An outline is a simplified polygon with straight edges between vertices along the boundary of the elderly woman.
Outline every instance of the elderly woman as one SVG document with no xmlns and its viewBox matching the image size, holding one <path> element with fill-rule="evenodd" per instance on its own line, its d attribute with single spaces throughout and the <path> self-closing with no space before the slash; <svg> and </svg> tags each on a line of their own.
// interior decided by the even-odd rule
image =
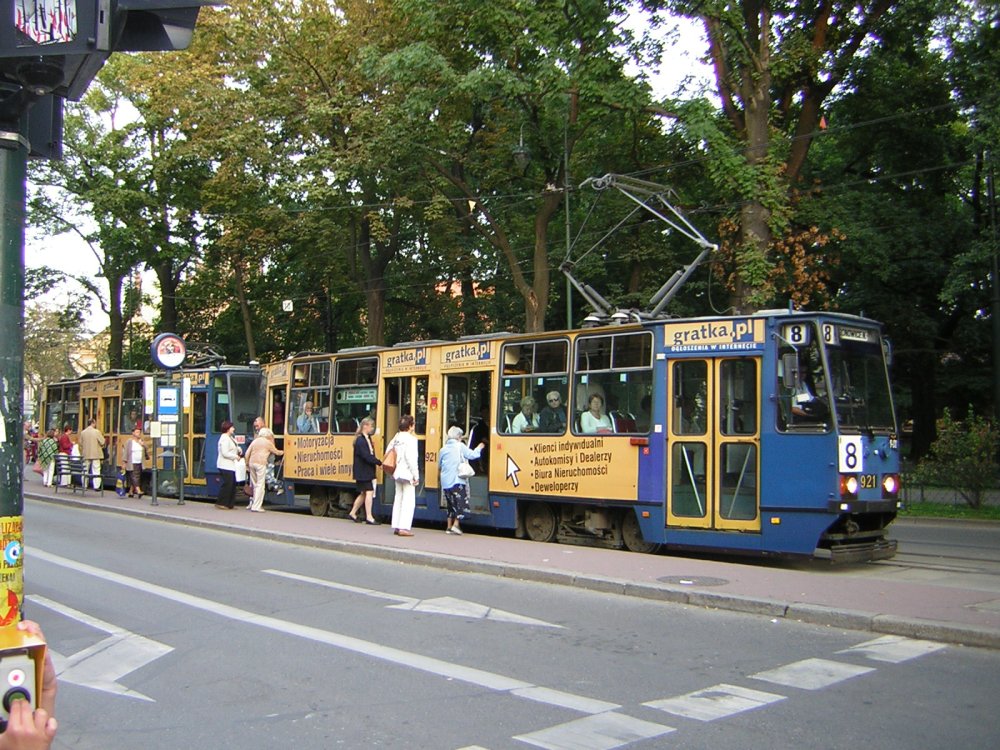
<svg viewBox="0 0 1000 750">
<path fill-rule="evenodd" d="M 235 427 L 233 423 L 227 420 L 221 424 L 221 434 L 218 443 L 217 467 L 221 478 L 220 488 L 215 507 L 219 509 L 232 510 L 234 506 L 236 481 L 235 477 L 236 463 L 242 456 L 242 451 L 235 440 Z"/>
<path fill-rule="evenodd" d="M 446 533 L 450 534 L 461 535 L 460 521 L 469 511 L 468 479 L 459 475 L 459 467 L 462 462 L 478 459 L 485 446 L 483 441 L 474 449 L 470 449 L 462 442 L 463 430 L 456 425 L 448 429 L 448 440 L 439 453 L 440 479 L 448 509 Z"/>
<path fill-rule="evenodd" d="M 253 496 L 247 508 L 252 512 L 265 512 L 262 506 L 266 489 L 266 478 L 268 466 L 268 460 L 271 455 L 282 456 L 284 452 L 275 446 L 274 435 L 268 427 L 261 427 L 258 431 L 257 436 L 250 444 L 245 455 L 248 471 L 248 479 L 252 482 Z"/>
<path fill-rule="evenodd" d="M 604 411 L 604 399 L 599 393 L 592 393 L 589 398 L 589 409 L 581 414 L 580 423 L 582 432 L 587 433 L 608 433 L 613 432 L 613 425 L 611 419 Z"/>
<path fill-rule="evenodd" d="M 520 433 L 537 431 L 539 427 L 539 416 L 536 412 L 536 402 L 534 398 L 530 396 L 525 396 L 521 401 L 521 411 L 514 417 L 511 427 L 511 431 L 516 434 Z"/>
</svg>

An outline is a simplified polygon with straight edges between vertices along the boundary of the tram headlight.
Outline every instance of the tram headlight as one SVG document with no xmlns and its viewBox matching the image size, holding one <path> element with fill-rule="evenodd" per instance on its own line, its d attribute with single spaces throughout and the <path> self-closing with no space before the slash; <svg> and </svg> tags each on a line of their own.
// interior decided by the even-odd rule
<svg viewBox="0 0 1000 750">
<path fill-rule="evenodd" d="M 845 474 L 840 476 L 840 493 L 842 499 L 852 498 L 856 498 L 859 487 L 859 482 L 857 476 L 852 474 L 849 475 Z"/>
<path fill-rule="evenodd" d="M 893 499 L 897 498 L 900 488 L 900 478 L 898 474 L 885 474 L 882 479 L 882 486 L 883 498 L 888 499 Z"/>
</svg>

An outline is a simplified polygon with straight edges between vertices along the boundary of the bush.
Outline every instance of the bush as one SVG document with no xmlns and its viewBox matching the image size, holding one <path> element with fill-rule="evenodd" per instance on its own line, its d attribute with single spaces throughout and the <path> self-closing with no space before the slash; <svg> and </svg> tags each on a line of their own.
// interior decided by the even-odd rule
<svg viewBox="0 0 1000 750">
<path fill-rule="evenodd" d="M 997 453 L 1000 446 L 1000 436 L 991 421 L 983 417 L 976 416 L 970 405 L 965 421 L 954 420 L 947 408 L 937 423 L 937 438 L 931 446 L 928 456 L 919 463 L 915 473 L 915 481 L 949 487 L 959 493 L 970 507 L 976 509 L 981 507 L 986 492 L 995 486 L 998 469 Z"/>
</svg>

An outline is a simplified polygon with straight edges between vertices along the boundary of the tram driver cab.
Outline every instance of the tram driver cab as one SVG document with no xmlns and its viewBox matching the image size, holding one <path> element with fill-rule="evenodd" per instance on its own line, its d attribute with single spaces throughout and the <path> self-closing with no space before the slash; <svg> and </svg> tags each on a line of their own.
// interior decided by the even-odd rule
<svg viewBox="0 0 1000 750">
<path fill-rule="evenodd" d="M 812 345 L 808 348 L 784 353 L 781 358 L 779 375 L 783 391 L 781 402 L 781 412 L 786 425 L 824 423 L 829 419 L 830 409 L 825 394 L 825 382 L 823 378 L 823 370 L 818 351 Z"/>
</svg>

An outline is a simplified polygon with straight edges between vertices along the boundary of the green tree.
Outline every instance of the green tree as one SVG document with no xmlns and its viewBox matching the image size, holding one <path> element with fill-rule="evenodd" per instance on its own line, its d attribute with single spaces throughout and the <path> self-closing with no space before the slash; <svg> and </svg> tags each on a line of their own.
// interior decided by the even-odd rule
<svg viewBox="0 0 1000 750">
<path fill-rule="evenodd" d="M 965 420 L 956 420 L 946 408 L 937 425 L 937 438 L 932 445 L 926 458 L 920 462 L 915 477 L 918 481 L 950 487 L 958 492 L 972 509 L 981 508 L 987 490 L 996 488 L 999 464 L 997 458 L 1000 447 L 1000 434 L 991 420 L 975 414 L 970 405 Z"/>
<path fill-rule="evenodd" d="M 687 0 L 646 0 L 643 5 L 654 10 L 664 10 L 702 23 L 708 43 L 706 57 L 714 67 L 714 93 L 721 105 L 721 118 L 707 102 L 666 103 L 660 110 L 686 132 L 693 146 L 705 153 L 709 175 L 729 209 L 726 217 L 733 227 L 723 248 L 730 260 L 726 270 L 733 308 L 740 311 L 758 308 L 784 295 L 785 290 L 776 288 L 774 272 L 779 243 L 794 243 L 806 227 L 796 224 L 794 200 L 827 103 L 837 88 L 844 85 L 857 60 L 868 54 L 889 21 L 894 0 L 879 0 L 861 5 L 840 0 L 824 3 L 775 3 L 758 0 L 691 2 Z"/>
</svg>

